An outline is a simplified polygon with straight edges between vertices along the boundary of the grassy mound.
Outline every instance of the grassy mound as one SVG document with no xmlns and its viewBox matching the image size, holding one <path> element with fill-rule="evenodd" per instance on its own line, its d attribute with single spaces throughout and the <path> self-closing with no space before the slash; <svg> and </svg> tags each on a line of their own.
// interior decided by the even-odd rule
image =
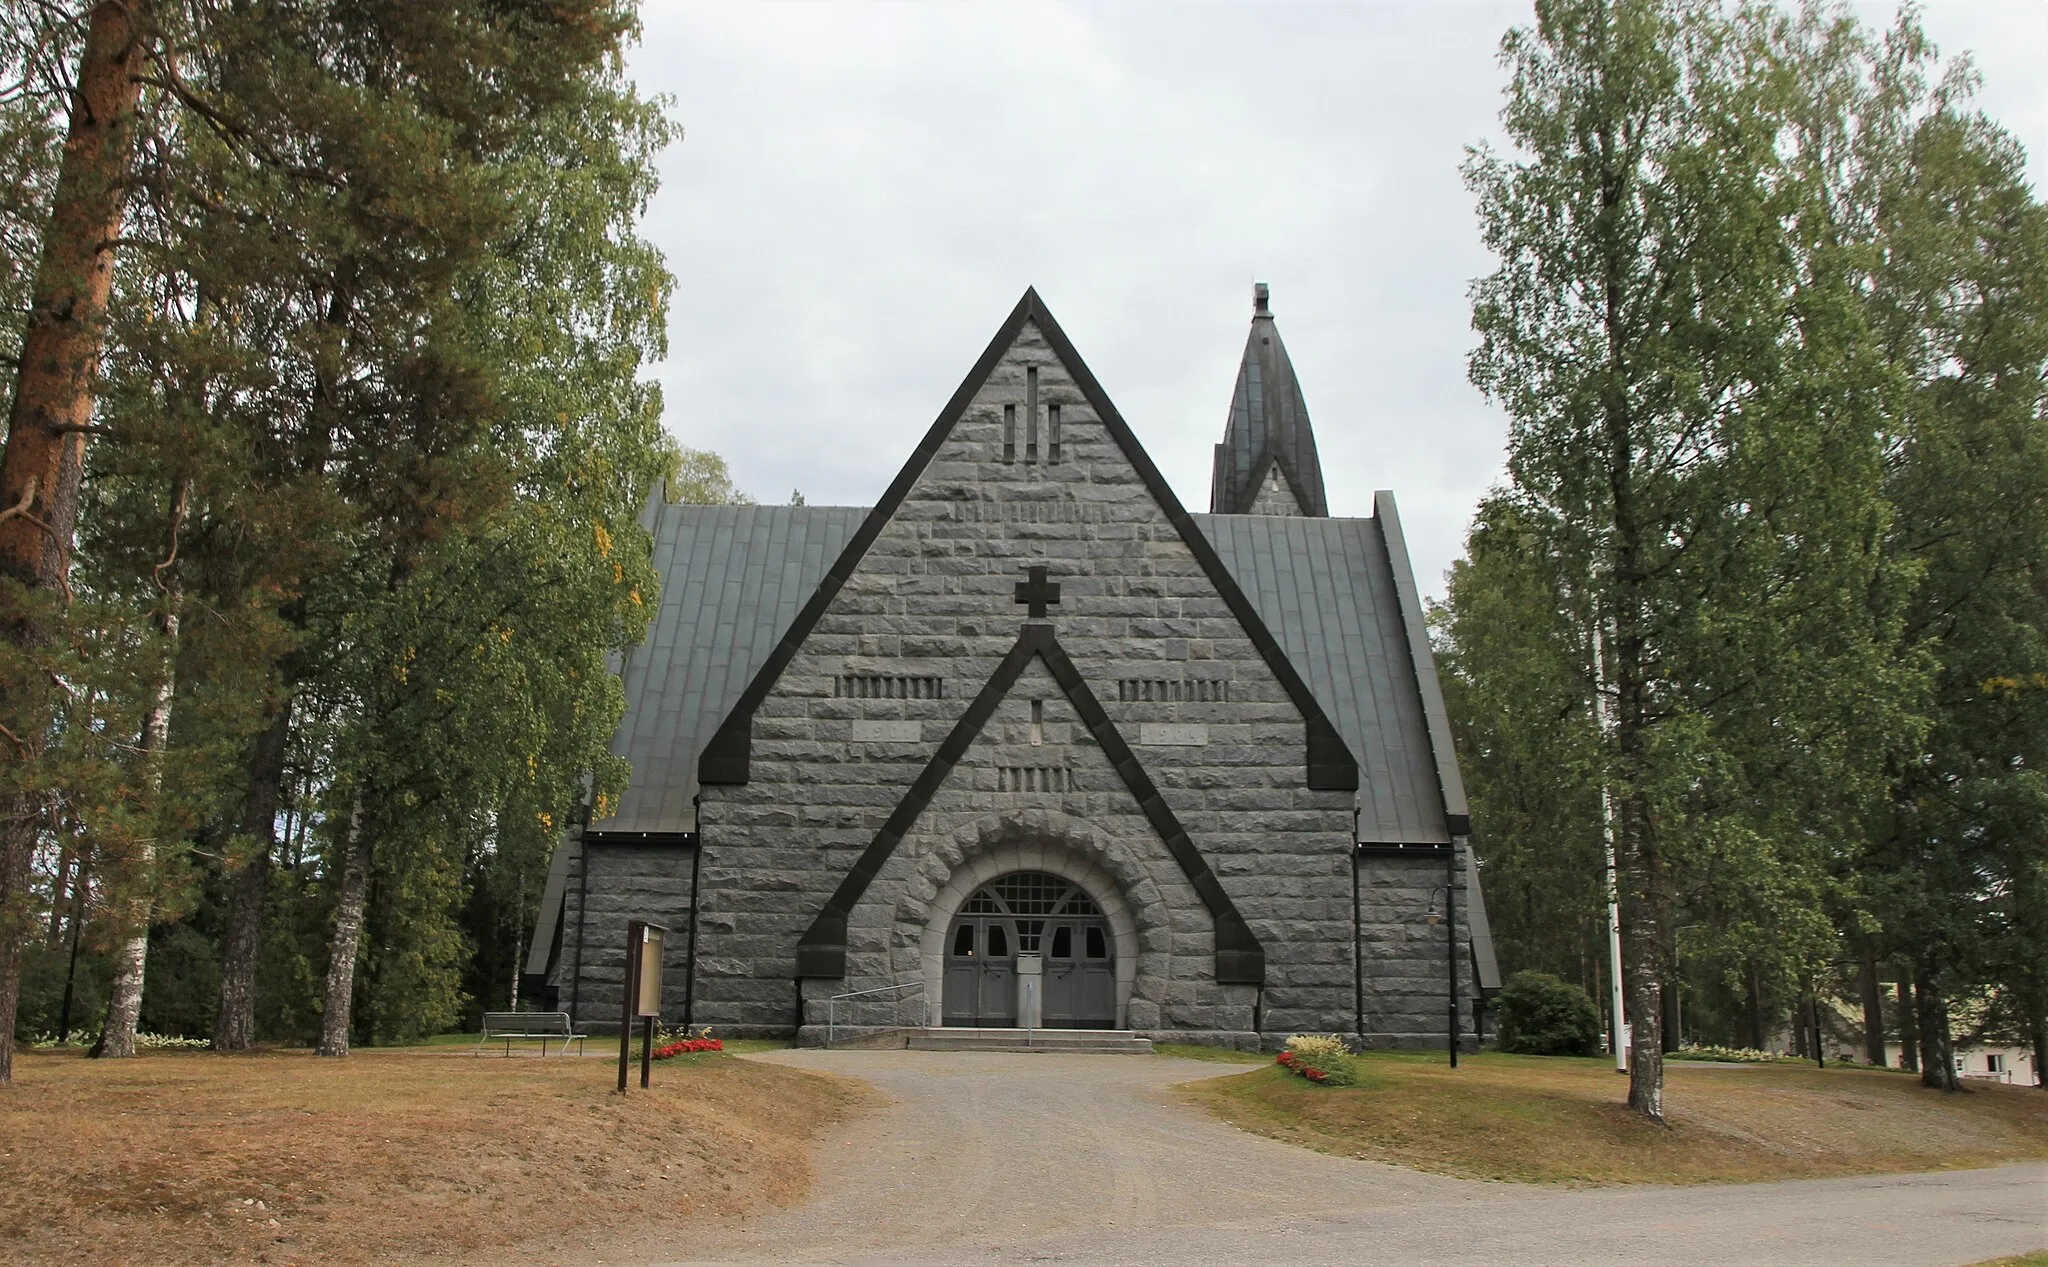
<svg viewBox="0 0 2048 1267">
<path fill-rule="evenodd" d="M 475 1057 L 457 1049 L 360 1050 L 343 1061 L 323 1061 L 302 1052 L 257 1054 L 159 1053 L 119 1062 L 93 1062 L 71 1053 L 17 1055 L 17 1085 L 0 1100 L 0 1238 L 15 1261 L 93 1263 L 510 1260 L 513 1250 L 575 1253 L 618 1238 L 798 1200 L 808 1191 L 810 1138 L 866 1099 L 850 1081 L 712 1055 L 684 1057 L 657 1067 L 651 1091 L 615 1095 L 616 1063 L 602 1058 Z"/>
<path fill-rule="evenodd" d="M 1438 1054 L 1375 1053 L 1357 1060 L 1363 1084 L 1346 1090 L 1313 1086 L 1276 1068 L 1184 1085 L 1182 1093 L 1244 1129 L 1319 1150 L 1471 1178 L 1583 1184 L 1736 1182 L 1973 1167 L 2048 1156 L 2048 1092 L 1984 1083 L 1952 1097 L 1924 1089 L 1910 1076 L 1879 1070 L 1796 1066 L 1669 1067 L 1666 1088 L 1667 1129 L 1647 1124 L 1625 1110 L 1625 1083 L 1604 1060 L 1478 1055 L 1452 1071 Z"/>
</svg>

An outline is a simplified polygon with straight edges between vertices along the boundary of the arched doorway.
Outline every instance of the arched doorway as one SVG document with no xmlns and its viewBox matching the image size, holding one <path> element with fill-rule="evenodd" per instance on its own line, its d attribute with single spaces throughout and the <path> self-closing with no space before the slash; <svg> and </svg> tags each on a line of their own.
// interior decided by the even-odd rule
<svg viewBox="0 0 2048 1267">
<path fill-rule="evenodd" d="M 1018 955 L 1039 955 L 1042 986 L 1040 1023 L 1047 1028 L 1112 1028 L 1116 1017 L 1116 976 L 1109 921 L 1094 900 L 1074 882 L 1045 872 L 1021 871 L 1003 875 L 975 890 L 952 921 L 946 940 L 943 1016 L 946 1026 L 1014 1027 L 1018 1019 Z"/>
</svg>

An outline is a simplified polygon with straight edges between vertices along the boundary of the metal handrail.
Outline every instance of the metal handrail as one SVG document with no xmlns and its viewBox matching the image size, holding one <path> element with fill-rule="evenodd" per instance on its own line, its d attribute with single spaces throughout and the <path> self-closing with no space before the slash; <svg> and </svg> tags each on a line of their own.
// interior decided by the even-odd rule
<svg viewBox="0 0 2048 1267">
<path fill-rule="evenodd" d="M 924 982 L 920 980 L 881 987 L 877 987 L 830 996 L 828 1000 L 828 1030 L 825 1048 L 830 1049 L 834 1041 L 836 1028 L 836 1005 L 838 1001 L 901 990 L 920 990 L 924 988 Z"/>
</svg>

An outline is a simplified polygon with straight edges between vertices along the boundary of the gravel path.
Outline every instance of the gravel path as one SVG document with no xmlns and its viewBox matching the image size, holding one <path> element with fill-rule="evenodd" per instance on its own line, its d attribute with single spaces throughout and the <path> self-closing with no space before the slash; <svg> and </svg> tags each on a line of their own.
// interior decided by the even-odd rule
<svg viewBox="0 0 2048 1267">
<path fill-rule="evenodd" d="M 1310 1152 L 1236 1130 L 1174 1100 L 1174 1083 L 1240 1071 L 1237 1067 L 1156 1057 L 966 1053 L 801 1051 L 755 1058 L 857 1077 L 884 1091 L 895 1103 L 852 1123 L 823 1145 L 814 1199 L 799 1208 L 714 1228 L 692 1245 L 662 1245 L 646 1255 L 658 1261 L 884 1263 L 1229 1263 L 1566 1264 L 1808 1265 L 1961 1264 L 2048 1246 L 2048 1165 L 1938 1174 L 1681 1189 L 1566 1190 L 1457 1180 Z"/>
</svg>

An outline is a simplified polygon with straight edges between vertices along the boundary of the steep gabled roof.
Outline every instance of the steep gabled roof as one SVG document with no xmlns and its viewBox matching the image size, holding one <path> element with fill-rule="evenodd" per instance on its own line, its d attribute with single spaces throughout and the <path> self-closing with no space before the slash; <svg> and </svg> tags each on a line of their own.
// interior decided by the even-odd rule
<svg viewBox="0 0 2048 1267">
<path fill-rule="evenodd" d="M 1224 441 L 1215 447 L 1210 511 L 1220 514 L 1251 514 L 1275 467 L 1304 515 L 1323 518 L 1329 511 L 1319 459 L 1301 388 L 1269 308 L 1269 288 L 1262 282 L 1255 287 L 1254 316 L 1234 391 Z"/>
<path fill-rule="evenodd" d="M 1352 752 L 1244 593 L 1033 288 L 1029 287 L 876 505 L 853 534 L 701 752 L 697 780 L 704 784 L 744 784 L 750 780 L 753 716 L 824 613 L 913 488 L 993 370 L 1027 324 L 1035 325 L 1108 432 L 1304 719 L 1306 784 L 1315 789 L 1352 790 L 1358 786 L 1358 767 Z"/>
<path fill-rule="evenodd" d="M 1370 843 L 1441 844 L 1469 830 L 1464 794 L 1446 725 L 1438 726 L 1444 708 L 1391 498 L 1383 494 L 1374 519 L 1256 515 L 1194 516 L 1359 760 L 1359 840 Z"/>
<path fill-rule="evenodd" d="M 622 675 L 627 707 L 612 741 L 612 751 L 633 764 L 629 784 L 612 817 L 590 824 L 595 831 L 678 832 L 695 830 L 692 802 L 697 793 L 697 755 L 779 641 L 869 511 L 865 508 L 809 506 L 713 506 L 664 503 L 657 497 L 644 516 L 653 541 L 652 561 L 664 584 L 645 642 L 628 652 Z"/>
</svg>

